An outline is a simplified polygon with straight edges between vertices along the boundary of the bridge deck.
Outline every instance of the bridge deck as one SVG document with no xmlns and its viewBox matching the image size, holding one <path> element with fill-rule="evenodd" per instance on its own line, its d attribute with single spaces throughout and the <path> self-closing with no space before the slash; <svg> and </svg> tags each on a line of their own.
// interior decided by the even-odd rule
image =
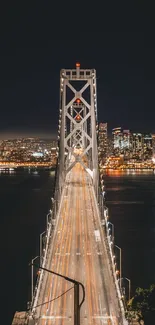
<svg viewBox="0 0 155 325">
<path fill-rule="evenodd" d="M 90 177 L 78 162 L 68 174 L 64 190 L 60 213 L 57 219 L 57 223 L 54 236 L 54 244 L 49 255 L 48 267 L 52 270 L 80 281 L 85 285 L 86 293 L 86 298 L 84 303 L 81 308 L 81 325 L 92 325 L 115 324 L 119 324 L 118 317 L 118 302 L 112 276 L 111 276 L 108 257 L 105 248 L 104 240 L 99 218 L 97 204 L 91 183 Z M 37 308 L 40 319 L 37 324 L 42 325 L 66 325 L 68 324 L 73 325 L 73 310 L 74 306 L 73 301 L 74 295 L 73 288 L 61 297 L 51 302 L 49 301 L 60 295 L 67 290 L 73 285 L 58 277 L 50 274 L 46 272 L 45 281 L 41 291 L 38 303 L 48 302 Z"/>
</svg>

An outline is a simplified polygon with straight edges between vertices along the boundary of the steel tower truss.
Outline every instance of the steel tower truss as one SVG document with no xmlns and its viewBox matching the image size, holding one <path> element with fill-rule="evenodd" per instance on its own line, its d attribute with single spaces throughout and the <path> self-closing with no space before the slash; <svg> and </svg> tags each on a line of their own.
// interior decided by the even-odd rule
<svg viewBox="0 0 155 325">
<path fill-rule="evenodd" d="M 80 64 L 76 63 L 76 69 L 72 70 L 64 69 L 60 71 L 60 99 L 58 139 L 59 139 L 58 154 L 59 180 L 59 191 L 63 186 L 66 174 L 77 162 L 81 163 L 86 170 L 91 175 L 96 194 L 97 194 L 98 184 L 98 160 L 97 137 L 97 105 L 96 82 L 96 73 L 95 69 L 87 70 L 80 69 Z M 81 149 L 77 154 L 75 149 Z"/>
</svg>

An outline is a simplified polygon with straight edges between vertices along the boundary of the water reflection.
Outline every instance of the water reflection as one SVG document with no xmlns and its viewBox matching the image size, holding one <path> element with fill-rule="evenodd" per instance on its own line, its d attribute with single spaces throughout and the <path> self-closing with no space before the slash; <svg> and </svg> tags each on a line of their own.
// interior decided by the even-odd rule
<svg viewBox="0 0 155 325">
<path fill-rule="evenodd" d="M 105 173 L 103 174 L 110 175 L 118 176 L 131 175 L 149 175 L 147 174 L 151 175 L 150 174 L 154 175 L 155 173 L 155 171 L 151 169 L 143 169 L 145 170 L 139 169 L 140 170 L 136 169 L 138 170 L 132 169 L 134 170 L 130 169 L 124 170 L 115 169 L 117 170 L 112 169 L 108 169 L 103 171 Z"/>
</svg>

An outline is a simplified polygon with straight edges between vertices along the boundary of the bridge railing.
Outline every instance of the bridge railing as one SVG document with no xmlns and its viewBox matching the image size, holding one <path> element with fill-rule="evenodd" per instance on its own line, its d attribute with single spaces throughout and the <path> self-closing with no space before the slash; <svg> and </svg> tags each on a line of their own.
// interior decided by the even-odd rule
<svg viewBox="0 0 155 325">
<path fill-rule="evenodd" d="M 63 196 L 62 194 L 61 196 L 56 187 L 54 195 L 54 198 L 52 198 L 53 204 L 52 209 L 50 214 L 50 218 L 48 221 L 46 232 L 46 240 L 45 245 L 43 251 L 43 256 L 42 256 L 40 265 L 44 268 L 49 268 L 49 264 L 51 255 L 51 250 L 53 247 L 53 245 L 56 233 L 54 231 L 56 227 L 58 217 L 61 206 Z M 42 290 L 43 284 L 45 281 L 48 273 L 41 270 L 37 278 L 36 285 L 35 284 L 34 294 L 29 315 L 35 318 L 37 317 L 37 308 L 39 300 Z"/>
<path fill-rule="evenodd" d="M 51 241 L 53 230 L 53 224 L 52 220 L 54 215 L 54 213 L 52 209 L 51 216 L 51 217 L 47 225 L 46 234 L 46 239 L 45 248 L 43 250 L 43 256 L 40 256 L 40 266 L 45 267 L 47 256 Z M 34 292 L 31 309 L 32 314 L 34 312 L 34 308 L 37 304 L 39 298 L 41 287 L 43 280 L 43 276 L 44 274 L 42 270 L 41 271 L 38 276 L 37 279 L 35 287 Z"/>
</svg>

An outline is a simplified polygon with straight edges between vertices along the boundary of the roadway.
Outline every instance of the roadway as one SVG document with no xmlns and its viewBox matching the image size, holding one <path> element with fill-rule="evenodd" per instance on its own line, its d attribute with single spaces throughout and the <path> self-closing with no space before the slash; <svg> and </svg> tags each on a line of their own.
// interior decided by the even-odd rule
<svg viewBox="0 0 155 325">
<path fill-rule="evenodd" d="M 48 266 L 51 270 L 75 279 L 83 283 L 85 287 L 86 293 L 85 301 L 81 308 L 81 325 L 101 325 L 105 324 L 112 325 L 122 324 L 118 320 L 119 316 L 118 311 L 119 309 L 113 279 L 110 270 L 109 261 L 105 247 L 104 234 L 101 228 L 98 212 L 97 204 L 95 199 L 90 177 L 79 162 L 77 163 L 67 175 L 60 212 L 57 218 L 57 225 L 55 229 L 54 240 L 54 244 L 50 249 Z M 43 286 L 38 304 L 43 304 L 39 309 L 39 319 L 36 325 L 73 325 L 74 321 L 73 313 L 74 305 L 74 296 L 73 285 L 61 278 L 46 272 L 46 281 Z M 55 299 L 68 289 L 67 293 L 57 299 Z M 99 236 L 95 237 L 95 230 L 99 230 Z"/>
</svg>

